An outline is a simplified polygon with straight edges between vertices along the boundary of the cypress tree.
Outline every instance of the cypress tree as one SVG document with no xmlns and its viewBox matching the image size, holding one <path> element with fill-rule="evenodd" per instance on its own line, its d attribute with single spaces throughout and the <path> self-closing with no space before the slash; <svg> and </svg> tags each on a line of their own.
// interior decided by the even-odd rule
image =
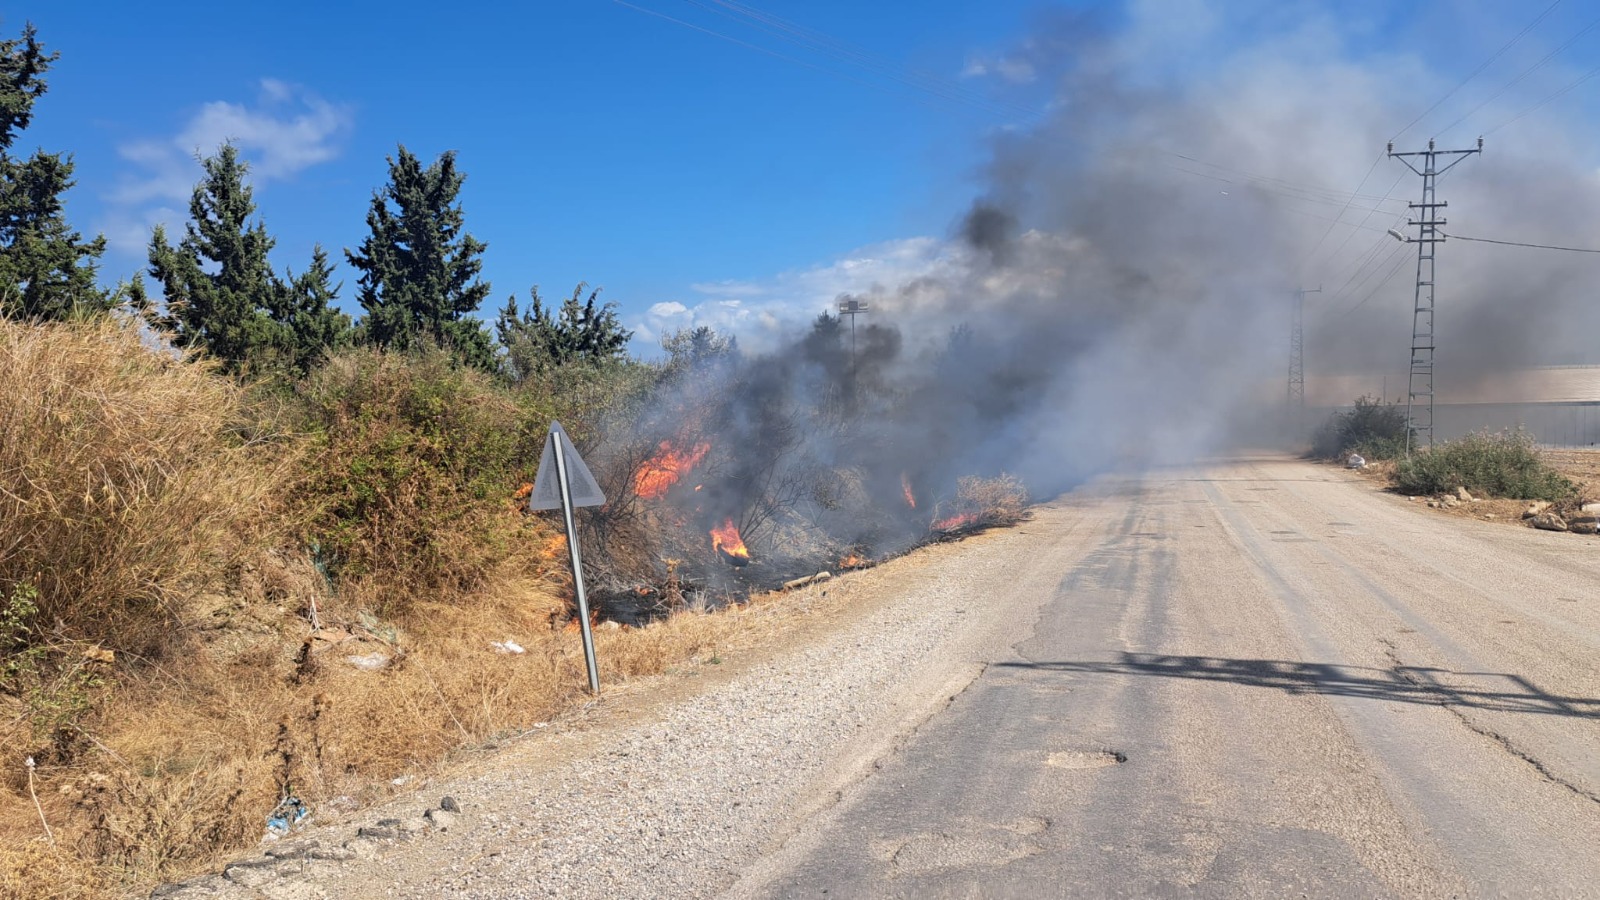
<svg viewBox="0 0 1600 900">
<path fill-rule="evenodd" d="M 524 312 L 519 310 L 515 297 L 510 297 L 497 317 L 496 326 L 497 337 L 507 353 L 507 364 L 514 379 L 520 380 L 537 371 L 576 362 L 602 362 L 623 356 L 634 333 L 621 326 L 615 303 L 599 304 L 599 288 L 583 298 L 587 284 L 580 283 L 557 311 L 545 306 L 536 286 L 530 290 L 531 308 Z"/>
<path fill-rule="evenodd" d="M 402 145 L 389 160 L 389 183 L 375 193 L 366 219 L 370 232 L 356 251 L 346 250 L 346 258 L 360 273 L 358 298 L 366 313 L 358 327 L 357 340 L 377 346 L 406 350 L 421 341 L 431 341 L 450 349 L 460 360 L 489 370 L 495 366 L 489 334 L 479 320 L 471 317 L 490 293 L 490 286 L 479 279 L 485 245 L 466 232 L 458 195 L 465 176 L 456 169 L 454 152 L 446 152 L 427 168 Z"/>
<path fill-rule="evenodd" d="M 175 248 L 169 245 L 164 227 L 156 227 L 149 248 L 150 275 L 162 285 L 166 310 L 160 321 L 180 345 L 199 346 L 223 363 L 225 370 L 236 373 L 264 364 L 292 344 L 285 325 L 272 317 L 285 289 L 270 269 L 267 256 L 274 244 L 263 223 L 249 221 L 255 210 L 252 190 L 244 180 L 249 168 L 232 143 L 225 143 L 216 155 L 201 160 L 205 177 L 195 186 L 190 205 L 191 221 L 185 225 L 185 235 Z"/>
<path fill-rule="evenodd" d="M 325 352 L 347 345 L 352 337 L 351 318 L 333 306 L 343 283 L 336 285 L 332 283 L 333 268 L 324 249 L 319 243 L 314 249 L 311 266 L 298 277 L 290 273 L 281 288 L 274 319 L 286 326 L 285 364 L 298 374 L 305 374 L 319 361 Z"/>
<path fill-rule="evenodd" d="M 96 286 L 96 264 L 106 245 L 102 236 L 86 241 L 66 223 L 61 196 L 73 186 L 71 157 L 37 151 L 27 159 L 16 159 L 9 154 L 21 131 L 31 123 L 34 103 L 48 88 L 43 75 L 60 54 L 46 53 L 30 23 L 20 39 L 0 41 L 0 315 L 11 318 L 57 320 L 81 313 L 107 310 L 114 304 L 114 296 Z"/>
</svg>

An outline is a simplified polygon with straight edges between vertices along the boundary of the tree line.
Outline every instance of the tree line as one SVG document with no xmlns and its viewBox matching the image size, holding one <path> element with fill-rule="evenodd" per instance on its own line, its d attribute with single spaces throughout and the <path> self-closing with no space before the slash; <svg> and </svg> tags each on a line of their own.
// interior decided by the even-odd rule
<svg viewBox="0 0 1600 900">
<path fill-rule="evenodd" d="M 461 363 L 519 380 L 548 367 L 621 358 L 633 334 L 620 324 L 616 308 L 582 283 L 558 305 L 547 304 L 535 286 L 524 309 L 512 295 L 496 317 L 493 334 L 476 314 L 492 290 L 480 276 L 486 244 L 467 232 L 459 194 L 465 178 L 451 151 L 426 164 L 402 145 L 388 160 L 388 180 L 374 192 L 366 217 L 369 232 L 357 248 L 343 250 L 345 261 L 359 273 L 355 293 L 364 314 L 354 320 L 336 307 L 343 284 L 334 282 L 329 253 L 318 243 L 302 271 L 275 271 L 268 258 L 276 242 L 257 213 L 247 163 L 231 142 L 200 159 L 202 174 L 193 190 L 182 234 L 175 240 L 157 225 L 148 246 L 148 268 L 108 289 L 99 282 L 105 237 L 86 238 L 67 223 L 61 197 L 74 185 L 71 156 L 39 150 L 24 159 L 13 152 L 48 84 L 45 75 L 60 56 L 43 47 L 30 23 L 19 38 L 0 40 L 0 317 L 41 323 L 125 311 L 164 333 L 175 346 L 202 350 L 229 373 L 303 375 L 331 351 L 354 344 L 403 351 L 430 344 L 445 348 Z M 151 297 L 145 275 L 160 288 L 160 300 Z"/>
</svg>

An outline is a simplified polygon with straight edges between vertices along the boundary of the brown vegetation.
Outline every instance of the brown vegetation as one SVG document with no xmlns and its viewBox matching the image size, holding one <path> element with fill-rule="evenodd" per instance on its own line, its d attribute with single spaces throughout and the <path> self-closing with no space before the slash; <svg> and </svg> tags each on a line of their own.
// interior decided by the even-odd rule
<svg viewBox="0 0 1600 900">
<path fill-rule="evenodd" d="M 550 418 L 562 415 L 614 502 L 583 517 L 598 581 L 647 597 L 646 625 L 602 624 L 595 634 L 607 689 L 689 660 L 715 660 L 749 621 L 738 604 L 711 615 L 706 591 L 685 579 L 682 560 L 695 553 L 718 572 L 736 571 L 713 555 L 711 536 L 678 508 L 645 496 L 659 488 L 686 492 L 728 468 L 731 446 L 704 452 L 689 434 L 692 462 L 676 466 L 674 483 L 637 491 L 638 475 L 665 437 L 605 439 L 604 421 L 628 421 L 652 370 L 591 371 L 560 406 L 547 388 L 572 372 L 510 386 L 428 350 L 405 355 L 346 350 L 298 383 L 246 385 L 162 346 L 135 325 L 104 321 L 43 326 L 0 322 L 0 896 L 52 898 L 111 896 L 198 871 L 259 841 L 268 815 L 286 795 L 305 800 L 323 822 L 384 797 L 396 776 L 428 770 L 458 751 L 548 721 L 586 695 L 587 680 L 571 618 L 565 542 L 550 520 L 521 510 Z M 778 442 L 765 466 L 744 467 L 752 503 L 739 530 L 801 548 L 805 523 L 793 511 L 796 486 L 869 505 L 856 470 L 776 465 L 794 445 Z M 964 478 L 937 514 L 967 516 L 978 526 L 1016 522 L 1027 499 L 1019 480 Z M 813 541 L 822 565 L 857 551 Z M 725 583 L 719 596 L 739 600 L 755 579 Z M 683 409 L 679 431 L 706 413 Z"/>
<path fill-rule="evenodd" d="M 549 719 L 585 690 L 582 659 L 566 625 L 564 544 L 548 525 L 508 502 L 531 467 L 527 435 L 545 423 L 478 375 L 425 356 L 406 360 L 360 351 L 335 360 L 295 397 L 247 387 L 155 346 L 135 328 L 108 322 L 40 327 L 0 322 L 0 772 L 0 894 L 10 897 L 104 896 L 186 873 L 260 839 L 266 816 L 286 792 L 307 800 L 324 818 L 381 796 L 390 778 L 434 765 L 457 749 Z M 597 634 L 607 683 L 616 684 L 696 656 L 735 626 L 735 619 L 683 613 L 639 629 L 604 628 Z M 503 652 L 493 645 L 510 639 L 525 652 Z"/>
</svg>

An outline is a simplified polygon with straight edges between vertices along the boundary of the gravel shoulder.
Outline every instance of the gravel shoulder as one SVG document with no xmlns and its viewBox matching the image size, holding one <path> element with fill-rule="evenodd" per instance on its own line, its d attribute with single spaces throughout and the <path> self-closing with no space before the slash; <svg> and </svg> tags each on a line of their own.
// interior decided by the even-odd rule
<svg viewBox="0 0 1600 900">
<path fill-rule="evenodd" d="M 1027 629 L 1053 588 L 1062 556 L 1087 541 L 1087 531 L 1061 506 L 1045 505 L 1024 525 L 939 545 L 769 601 L 773 619 L 741 649 L 724 654 L 722 663 L 607 689 L 603 699 L 533 735 L 463 759 L 456 772 L 428 780 L 412 795 L 362 815 L 411 821 L 448 794 L 464 812 L 451 830 L 372 846 L 369 856 L 312 872 L 305 897 L 690 897 L 714 895 L 784 840 L 809 816 L 828 807 L 977 676 L 988 659 Z M 334 827 L 310 830 L 303 838 L 335 844 L 344 834 Z"/>
<path fill-rule="evenodd" d="M 719 662 L 608 689 L 603 699 L 527 737 L 462 757 L 458 766 L 362 819 L 389 819 L 389 833 L 344 844 L 353 829 L 327 825 L 304 836 L 345 852 L 278 866 L 254 888 L 232 881 L 200 896 L 291 898 L 541 897 L 1040 896 L 1070 892 L 1098 896 L 1600 896 L 1600 766 L 1592 749 L 1600 742 L 1600 562 L 1595 539 L 1437 516 L 1353 472 L 1267 455 L 1099 481 L 1040 508 L 1027 524 L 939 546 L 753 606 L 743 637 Z M 420 816 L 449 795 L 462 811 L 428 825 Z"/>
</svg>

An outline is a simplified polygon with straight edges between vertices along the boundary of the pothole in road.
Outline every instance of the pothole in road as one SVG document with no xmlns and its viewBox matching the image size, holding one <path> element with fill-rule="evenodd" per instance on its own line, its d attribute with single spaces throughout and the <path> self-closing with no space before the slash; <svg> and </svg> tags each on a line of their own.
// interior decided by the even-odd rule
<svg viewBox="0 0 1600 900">
<path fill-rule="evenodd" d="M 1117 765 L 1126 761 L 1126 756 L 1120 752 L 1101 750 L 1069 750 L 1050 753 L 1046 760 L 1046 764 L 1053 767 L 1074 770 L 1095 769 Z"/>
<path fill-rule="evenodd" d="M 958 823 L 955 832 L 917 833 L 897 839 L 874 841 L 869 845 L 872 855 L 892 865 L 895 875 L 919 875 L 951 870 L 999 867 L 1041 852 L 1042 848 L 1036 839 L 1050 827 L 1049 819 L 1031 816 L 1005 823 Z"/>
</svg>

